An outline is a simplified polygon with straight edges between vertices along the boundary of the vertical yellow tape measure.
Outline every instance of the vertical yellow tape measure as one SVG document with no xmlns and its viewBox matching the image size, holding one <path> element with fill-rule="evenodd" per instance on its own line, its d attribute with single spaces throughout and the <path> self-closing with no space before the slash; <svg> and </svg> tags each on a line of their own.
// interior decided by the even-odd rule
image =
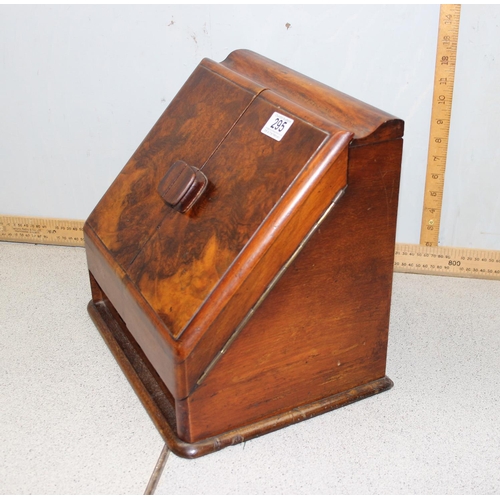
<svg viewBox="0 0 500 500">
<path fill-rule="evenodd" d="M 438 246 L 446 165 L 455 73 L 460 16 L 460 5 L 445 4 L 440 7 L 440 13 L 432 108 L 424 202 L 420 238 L 420 244 L 426 246 Z"/>
</svg>

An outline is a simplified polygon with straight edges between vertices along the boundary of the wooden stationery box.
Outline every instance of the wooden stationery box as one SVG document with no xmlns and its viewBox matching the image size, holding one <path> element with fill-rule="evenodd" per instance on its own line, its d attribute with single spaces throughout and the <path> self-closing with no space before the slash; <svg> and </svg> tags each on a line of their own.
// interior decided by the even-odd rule
<svg viewBox="0 0 500 500">
<path fill-rule="evenodd" d="M 86 222 L 84 230 L 92 293 L 89 313 L 169 446 L 179 456 L 197 457 L 386 390 L 393 385 L 385 373 L 403 128 L 403 121 L 251 52 L 239 49 L 219 64 L 205 58 L 198 66 L 112 184 Z"/>
</svg>

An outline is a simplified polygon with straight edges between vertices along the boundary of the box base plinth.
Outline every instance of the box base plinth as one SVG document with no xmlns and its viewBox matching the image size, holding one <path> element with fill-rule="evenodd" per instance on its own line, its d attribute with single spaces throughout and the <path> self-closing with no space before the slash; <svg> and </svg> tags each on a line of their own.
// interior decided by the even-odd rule
<svg viewBox="0 0 500 500">
<path fill-rule="evenodd" d="M 166 387 L 162 382 L 123 323 L 106 301 L 95 302 L 91 300 L 88 305 L 88 312 L 109 348 L 171 451 L 182 458 L 197 458 L 243 442 L 287 426 L 341 407 L 390 389 L 394 384 L 387 376 L 351 389 L 264 419 L 260 421 L 197 442 L 189 443 L 180 439 L 176 433 L 175 402 Z"/>
</svg>

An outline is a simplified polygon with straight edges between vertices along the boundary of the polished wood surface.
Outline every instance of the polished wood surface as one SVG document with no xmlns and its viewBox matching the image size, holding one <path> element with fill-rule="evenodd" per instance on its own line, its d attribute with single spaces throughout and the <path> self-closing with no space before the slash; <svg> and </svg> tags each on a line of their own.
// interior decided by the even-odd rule
<svg viewBox="0 0 500 500">
<path fill-rule="evenodd" d="M 281 95 L 312 111 L 328 119 L 337 121 L 344 128 L 353 133 L 353 145 L 358 145 L 386 140 L 403 135 L 404 122 L 393 116 L 365 103 L 290 69 L 263 56 L 247 50 L 239 50 L 232 53 L 218 66 L 218 70 L 223 74 L 223 67 L 243 74 L 248 78 L 260 85 L 267 88 L 279 88 Z M 205 59 L 204 63 L 207 67 L 215 69 L 212 62 Z"/>
<path fill-rule="evenodd" d="M 87 223 L 97 234 L 122 268 L 126 271 L 144 245 L 156 231 L 157 226 L 171 210 L 156 192 L 159 183 L 171 165 L 178 159 L 200 169 L 224 138 L 226 133 L 254 98 L 255 94 L 202 67 L 198 67 L 165 111 L 89 217 Z"/>
<path fill-rule="evenodd" d="M 258 97 L 226 137 L 224 141 L 203 167 L 203 172 L 209 180 L 208 190 L 195 207 L 186 215 L 171 211 L 166 214 L 156 232 L 138 254 L 127 272 L 137 285 L 141 293 L 162 319 L 174 337 L 179 337 L 190 320 L 222 278 L 240 252 L 254 234 L 308 160 L 326 138 L 326 134 L 296 117 L 293 126 L 286 137 L 287 141 L 278 142 L 261 133 L 262 126 L 272 114 L 275 108 L 262 97 Z"/>
<path fill-rule="evenodd" d="M 84 230 L 92 288 L 91 315 L 164 436 L 183 456 L 196 456 L 213 450 L 215 441 L 230 444 L 232 439 L 247 439 L 295 420 L 284 416 L 298 408 L 316 408 L 303 414 L 310 416 L 391 387 L 385 371 L 403 124 L 400 120 L 253 53 L 237 50 L 220 65 L 205 58 L 194 72 L 89 217 Z M 176 206 L 191 187 L 199 170 L 209 183 L 194 204 L 181 213 Z M 261 131 L 274 112 L 293 122 L 282 136 L 271 137 Z M 169 408 L 162 410 L 155 401 L 159 393 Z M 345 192 L 333 208 L 332 202 Z"/>
<path fill-rule="evenodd" d="M 387 390 L 393 386 L 392 381 L 387 377 L 356 387 L 348 391 L 330 396 L 321 400 L 294 408 L 293 410 L 269 417 L 258 422 L 241 427 L 192 443 L 182 440 L 176 432 L 177 425 L 175 413 L 175 404 L 162 382 L 157 376 L 149 363 L 135 343 L 125 326 L 108 307 L 112 307 L 108 301 L 95 303 L 91 301 L 88 306 L 88 312 L 123 371 L 170 450 L 180 457 L 191 459 L 200 457 L 280 429 L 287 426 L 358 401 Z"/>
<path fill-rule="evenodd" d="M 185 414 L 183 436 L 187 440 L 199 440 L 208 436 L 215 430 L 220 433 L 236 421 L 242 427 L 267 415 L 293 409 L 298 401 L 311 402 L 385 376 L 394 247 L 394 230 L 396 221 L 402 140 L 350 149 L 348 190 L 322 224 L 217 365 L 197 390 L 180 403 Z"/>
</svg>

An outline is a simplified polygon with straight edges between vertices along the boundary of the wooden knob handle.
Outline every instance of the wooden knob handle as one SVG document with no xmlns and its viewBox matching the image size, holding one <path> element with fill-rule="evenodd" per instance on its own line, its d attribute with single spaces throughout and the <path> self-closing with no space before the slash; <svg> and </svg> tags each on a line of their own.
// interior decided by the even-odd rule
<svg viewBox="0 0 500 500">
<path fill-rule="evenodd" d="M 208 179 L 201 171 L 195 167 L 189 165 L 181 160 L 174 162 L 162 179 L 159 184 L 157 190 L 167 205 L 182 213 L 187 212 L 196 202 L 200 197 L 208 185 Z"/>
</svg>

